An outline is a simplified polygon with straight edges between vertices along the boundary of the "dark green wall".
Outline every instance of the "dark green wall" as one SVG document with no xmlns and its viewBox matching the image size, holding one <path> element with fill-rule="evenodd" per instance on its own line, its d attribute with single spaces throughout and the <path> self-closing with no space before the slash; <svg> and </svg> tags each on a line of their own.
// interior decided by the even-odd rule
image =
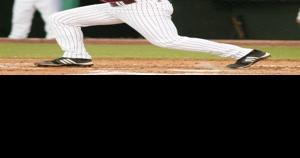
<svg viewBox="0 0 300 158">
<path fill-rule="evenodd" d="M 239 38 L 237 32 L 232 23 L 232 17 L 238 17 L 243 23 L 243 31 L 245 32 L 248 39 L 300 39 L 300 27 L 294 22 L 300 5 L 300 0 L 290 0 L 291 2 L 280 0 L 269 0 L 265 2 L 261 2 L 264 0 L 238 0 L 240 1 L 232 0 L 173 0 L 175 10 L 174 17 L 174 21 L 181 35 L 194 36 L 194 37 L 226 39 L 227 38 Z M 84 29 L 85 35 L 89 37 L 140 37 L 138 33 L 137 33 L 126 25 L 118 25 L 116 26 L 98 26 Z M 7 36 L 10 30 L 10 24 L 12 0 L 1 0 L 0 11 L 0 36 Z M 44 35 L 43 26 L 42 28 L 43 23 L 38 14 L 36 14 L 33 31 L 30 35 L 32 37 L 40 37 Z M 80 5 L 86 5 L 95 3 L 99 0 L 82 0 Z"/>
<path fill-rule="evenodd" d="M 300 0 L 291 0 L 287 1 L 283 0 L 280 1 L 276 0 L 267 0 L 268 2 L 263 3 L 259 2 L 253 3 L 231 3 L 224 6 L 231 7 L 231 12 L 232 16 L 237 16 L 242 17 L 247 35 L 248 38 L 261 39 L 300 39 L 300 27 L 296 23 L 296 19 L 297 15 L 300 5 Z"/>
<path fill-rule="evenodd" d="M 11 9 L 13 1 L 11 0 L 1 0 L 0 5 L 0 36 L 2 36 L 0 37 L 7 36 L 10 29 L 10 27 Z"/>
</svg>

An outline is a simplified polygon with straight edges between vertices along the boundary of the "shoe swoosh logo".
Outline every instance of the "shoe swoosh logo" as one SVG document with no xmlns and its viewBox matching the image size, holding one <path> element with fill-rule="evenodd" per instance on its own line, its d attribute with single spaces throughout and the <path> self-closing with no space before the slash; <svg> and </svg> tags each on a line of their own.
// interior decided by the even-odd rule
<svg viewBox="0 0 300 158">
<path fill-rule="evenodd" d="M 69 59 L 63 59 L 61 60 L 60 61 L 60 62 L 67 65 L 76 64 L 75 62 Z"/>
</svg>

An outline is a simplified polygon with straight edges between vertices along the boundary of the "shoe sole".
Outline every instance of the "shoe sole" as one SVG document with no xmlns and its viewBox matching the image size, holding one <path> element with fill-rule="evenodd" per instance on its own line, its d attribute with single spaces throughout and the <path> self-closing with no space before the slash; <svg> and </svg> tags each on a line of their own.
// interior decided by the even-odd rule
<svg viewBox="0 0 300 158">
<path fill-rule="evenodd" d="M 45 65 L 35 64 L 35 66 L 40 67 L 91 67 L 94 65 L 92 64 L 88 63 L 90 64 L 81 64 L 67 65 Z"/>
<path fill-rule="evenodd" d="M 248 65 L 244 66 L 242 66 L 235 68 L 230 68 L 233 69 L 239 69 L 248 68 L 252 66 L 253 65 L 258 62 L 266 59 L 270 57 L 272 55 L 270 53 L 266 53 L 266 54 L 258 59 L 252 63 Z"/>
</svg>

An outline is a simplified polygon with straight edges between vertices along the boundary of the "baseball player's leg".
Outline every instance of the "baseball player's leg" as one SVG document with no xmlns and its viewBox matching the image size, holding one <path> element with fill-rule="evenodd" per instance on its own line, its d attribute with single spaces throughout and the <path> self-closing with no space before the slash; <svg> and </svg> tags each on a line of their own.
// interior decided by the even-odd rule
<svg viewBox="0 0 300 158">
<path fill-rule="evenodd" d="M 300 10 L 299 8 L 298 14 L 296 20 L 299 25 L 300 23 Z"/>
<path fill-rule="evenodd" d="M 35 6 L 39 12 L 40 12 L 43 19 L 45 23 L 46 38 L 49 39 L 54 39 L 55 37 L 53 31 L 50 26 L 48 18 L 53 14 L 57 12 L 58 12 L 59 8 L 57 1 L 58 0 L 38 0 Z"/>
<path fill-rule="evenodd" d="M 31 26 L 33 17 L 35 10 L 34 6 L 35 0 L 15 0 L 14 3 L 13 10 L 12 27 L 11 32 L 9 36 L 9 38 L 14 39 L 22 39 L 27 38 L 30 31 Z"/>
<path fill-rule="evenodd" d="M 83 38 L 83 34 L 80 27 L 94 26 L 95 25 L 108 25 L 122 23 L 119 19 L 114 18 L 109 12 L 110 8 L 110 4 L 97 4 L 99 5 L 94 5 L 67 10 L 62 12 L 57 13 L 51 16 L 49 20 L 53 29 L 58 43 L 65 53 L 64 53 L 63 57 L 70 58 L 92 59 L 86 50 L 84 44 Z"/>
<path fill-rule="evenodd" d="M 253 49 L 248 49 L 228 44 L 217 43 L 215 42 L 197 38 L 184 37 L 178 35 L 177 29 L 171 19 L 171 15 L 173 11 L 172 5 L 168 2 L 158 2 L 154 3 L 147 3 L 147 5 L 152 5 L 145 8 L 138 11 L 140 12 L 133 11 L 127 14 L 118 15 L 123 20 L 132 27 L 144 36 L 148 40 L 153 44 L 160 47 L 189 51 L 200 52 L 204 52 L 225 57 L 229 57 L 239 59 L 246 55 L 250 53 Z M 138 7 L 142 8 L 143 4 L 139 3 L 134 5 L 128 6 L 134 8 Z M 128 12 L 128 7 L 125 11 Z"/>
</svg>

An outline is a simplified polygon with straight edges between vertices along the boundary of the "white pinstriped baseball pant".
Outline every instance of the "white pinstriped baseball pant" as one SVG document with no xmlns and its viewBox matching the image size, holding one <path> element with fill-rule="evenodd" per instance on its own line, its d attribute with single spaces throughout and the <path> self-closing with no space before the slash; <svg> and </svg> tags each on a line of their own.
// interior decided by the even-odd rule
<svg viewBox="0 0 300 158">
<path fill-rule="evenodd" d="M 132 27 L 153 44 L 159 47 L 196 52 L 204 52 L 224 57 L 230 57 L 236 59 L 241 58 L 253 50 L 232 45 L 219 43 L 202 39 L 179 36 L 176 28 L 171 19 L 171 16 L 173 12 L 173 5 L 167 0 L 161 0 L 161 3 L 156 0 L 137 0 L 137 3 L 116 7 L 112 7 L 109 3 L 87 6 L 73 9 L 57 13 L 50 17 L 50 21 L 55 32 L 56 38 L 58 43 L 64 51 L 63 57 L 76 58 L 91 59 L 91 57 L 85 49 L 81 27 L 85 27 L 99 25 L 109 25 L 125 23 Z"/>
</svg>

